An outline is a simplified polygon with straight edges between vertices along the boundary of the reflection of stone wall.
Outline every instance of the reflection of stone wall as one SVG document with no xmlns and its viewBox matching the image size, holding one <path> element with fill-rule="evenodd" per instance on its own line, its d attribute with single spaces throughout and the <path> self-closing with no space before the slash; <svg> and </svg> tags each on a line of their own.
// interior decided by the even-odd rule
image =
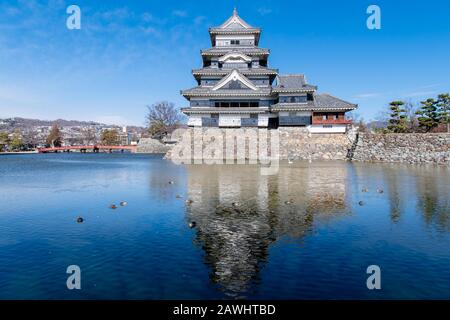
<svg viewBox="0 0 450 320">
<path fill-rule="evenodd" d="M 353 158 L 356 161 L 373 161 L 419 163 L 450 163 L 450 133 L 445 133 L 412 134 L 360 134 Z"/>
</svg>

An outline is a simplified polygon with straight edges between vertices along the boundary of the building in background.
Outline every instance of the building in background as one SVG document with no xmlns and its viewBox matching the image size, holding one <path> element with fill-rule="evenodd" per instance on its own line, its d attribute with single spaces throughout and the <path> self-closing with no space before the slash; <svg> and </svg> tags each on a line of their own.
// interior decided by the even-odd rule
<svg viewBox="0 0 450 320">
<path fill-rule="evenodd" d="M 276 128 L 280 126 L 303 126 L 313 133 L 344 133 L 351 122 L 344 117 L 346 112 L 356 109 L 357 105 L 341 100 L 330 95 L 317 93 L 317 86 L 308 84 L 303 74 L 279 75 L 278 70 L 268 67 L 269 50 L 258 47 L 261 32 L 260 28 L 253 27 L 240 18 L 235 8 L 232 16 L 220 26 L 209 29 L 212 47 L 201 51 L 203 65 L 201 69 L 196 69 L 192 71 L 198 85 L 193 88 L 181 91 L 182 95 L 190 102 L 190 106 L 181 110 L 188 116 L 188 125 L 200 127 L 263 127 Z"/>
</svg>

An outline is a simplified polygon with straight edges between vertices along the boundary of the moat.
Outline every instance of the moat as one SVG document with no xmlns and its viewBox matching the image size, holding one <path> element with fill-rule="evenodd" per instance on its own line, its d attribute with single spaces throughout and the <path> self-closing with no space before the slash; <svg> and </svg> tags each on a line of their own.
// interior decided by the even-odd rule
<svg viewBox="0 0 450 320">
<path fill-rule="evenodd" d="M 176 165 L 158 155 L 131 154 L 59 154 L 8 155 L 0 158 L 0 299 L 335 299 L 450 299 L 450 172 L 447 166 L 356 163 L 342 161 L 281 163 L 277 174 L 264 176 L 257 165 Z M 70 264 L 81 267 L 82 290 L 68 290 L 66 269 Z M 380 265 L 382 290 L 367 290 L 368 265 Z M 77 217 L 83 217 L 83 223 L 77 223 Z M 110 209 L 111 204 L 116 204 L 118 209 Z M 126 200 L 127 206 L 118 205 Z"/>
</svg>

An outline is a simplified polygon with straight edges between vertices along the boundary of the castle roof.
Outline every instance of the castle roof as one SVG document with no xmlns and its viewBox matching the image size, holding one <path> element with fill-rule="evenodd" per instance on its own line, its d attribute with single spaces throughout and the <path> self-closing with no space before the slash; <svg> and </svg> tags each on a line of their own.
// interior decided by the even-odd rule
<svg viewBox="0 0 450 320">
<path fill-rule="evenodd" d="M 242 19 L 238 14 L 236 8 L 234 8 L 232 16 L 229 18 L 222 24 L 220 26 L 209 28 L 209 32 L 211 37 L 212 44 L 214 41 L 215 35 L 220 34 L 254 34 L 256 35 L 255 39 L 256 45 L 258 44 L 260 35 L 261 29 L 252 26 Z"/>
<path fill-rule="evenodd" d="M 305 78 L 303 74 L 290 74 L 288 75 L 278 75 L 276 79 L 277 79 L 277 84 L 273 87 L 273 91 L 279 93 L 305 92 L 314 91 L 318 88 L 312 85 L 307 84 Z"/>
<path fill-rule="evenodd" d="M 356 109 L 358 105 L 353 104 L 330 95 L 326 93 L 320 94 L 314 94 L 314 100 L 305 102 L 293 103 L 278 103 L 271 106 L 271 111 L 348 111 Z"/>
<path fill-rule="evenodd" d="M 260 56 L 269 55 L 270 51 L 269 49 L 261 48 L 254 46 L 241 46 L 237 47 L 214 47 L 202 50 L 201 51 L 201 55 L 204 56 L 221 56 L 232 52 L 245 54 L 251 56 Z"/>
</svg>

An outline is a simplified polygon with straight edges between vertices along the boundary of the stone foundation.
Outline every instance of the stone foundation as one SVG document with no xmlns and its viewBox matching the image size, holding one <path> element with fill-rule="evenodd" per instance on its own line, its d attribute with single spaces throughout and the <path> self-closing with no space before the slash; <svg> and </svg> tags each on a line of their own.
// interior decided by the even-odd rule
<svg viewBox="0 0 450 320">
<path fill-rule="evenodd" d="M 432 133 L 386 134 L 366 134 L 360 133 L 354 149 L 352 160 L 357 161 L 373 161 L 394 162 L 417 163 L 427 163 L 450 164 L 450 133 Z"/>
<path fill-rule="evenodd" d="M 171 148 L 171 146 L 166 145 L 162 143 L 158 140 L 150 138 L 141 138 L 137 147 L 137 153 L 151 153 L 164 154 L 168 152 Z"/>
<path fill-rule="evenodd" d="M 219 162 L 228 159 L 241 160 L 264 159 L 279 156 L 279 160 L 339 160 L 370 161 L 450 164 L 450 133 L 410 134 L 357 134 L 351 130 L 344 134 L 313 134 L 301 127 L 282 127 L 277 129 L 255 128 L 238 128 L 234 129 L 212 128 L 192 128 L 184 129 L 176 134 L 179 142 L 166 155 L 167 159 L 190 160 L 200 163 L 205 160 L 214 160 Z"/>
</svg>

